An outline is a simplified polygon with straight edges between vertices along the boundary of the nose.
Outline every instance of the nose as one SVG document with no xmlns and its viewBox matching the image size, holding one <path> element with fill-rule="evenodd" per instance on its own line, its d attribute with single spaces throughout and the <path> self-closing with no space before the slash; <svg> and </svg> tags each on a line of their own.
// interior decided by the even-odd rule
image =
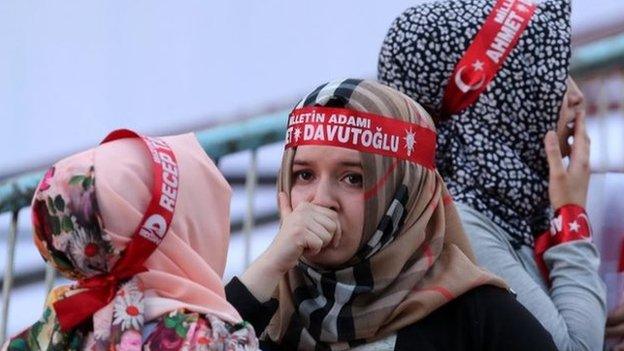
<svg viewBox="0 0 624 351">
<path fill-rule="evenodd" d="M 584 102 L 584 95 L 576 83 L 573 79 L 569 79 L 568 86 L 568 102 L 570 107 L 580 107 Z"/>
<path fill-rule="evenodd" d="M 569 102 L 572 108 L 573 107 L 581 107 L 583 104 L 585 99 L 583 93 L 579 90 L 570 95 Z"/>
<path fill-rule="evenodd" d="M 337 194 L 337 190 L 331 179 L 323 177 L 316 182 L 316 186 L 311 193 L 308 201 L 313 204 L 327 208 L 328 208 L 334 211 L 338 211 L 340 207 Z"/>
</svg>

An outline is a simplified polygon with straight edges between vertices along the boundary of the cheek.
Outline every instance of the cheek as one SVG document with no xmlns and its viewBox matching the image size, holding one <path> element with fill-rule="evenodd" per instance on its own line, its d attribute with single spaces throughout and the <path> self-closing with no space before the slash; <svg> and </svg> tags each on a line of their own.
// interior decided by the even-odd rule
<svg viewBox="0 0 624 351">
<path fill-rule="evenodd" d="M 291 201 L 291 205 L 293 209 L 297 207 L 298 204 L 307 200 L 308 196 L 307 192 L 305 188 L 305 187 L 295 185 L 291 188 L 290 197 Z"/>
<path fill-rule="evenodd" d="M 347 226 L 346 230 L 348 230 L 350 235 L 359 244 L 362 235 L 364 220 L 364 202 L 361 194 L 355 196 L 348 196 L 343 203 L 343 223 Z"/>
</svg>

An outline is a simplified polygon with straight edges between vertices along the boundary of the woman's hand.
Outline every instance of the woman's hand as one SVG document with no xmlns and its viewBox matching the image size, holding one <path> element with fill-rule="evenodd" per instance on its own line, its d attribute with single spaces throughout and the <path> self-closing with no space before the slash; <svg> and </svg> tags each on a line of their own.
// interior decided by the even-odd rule
<svg viewBox="0 0 624 351">
<path fill-rule="evenodd" d="M 325 247 L 329 245 L 336 247 L 339 243 L 341 235 L 341 230 L 337 213 L 333 210 L 306 202 L 299 203 L 293 211 L 289 197 L 283 192 L 279 194 L 280 212 L 282 220 L 281 228 L 266 252 L 276 269 L 283 273 L 294 267 L 302 255 L 316 255 Z"/>
<path fill-rule="evenodd" d="M 589 160 L 590 150 L 590 140 L 586 130 L 585 119 L 585 113 L 580 113 L 577 117 L 574 124 L 574 139 L 571 147 L 570 160 L 567 170 L 563 164 L 563 158 L 561 152 L 557 135 L 554 131 L 550 131 L 546 134 L 544 142 L 549 165 L 549 193 L 551 205 L 555 210 L 566 204 L 575 204 L 585 208 L 590 174 Z"/>
<path fill-rule="evenodd" d="M 338 246 L 342 234 L 336 211 L 306 202 L 301 203 L 293 210 L 288 196 L 284 193 L 279 194 L 280 213 L 282 221 L 279 231 L 268 248 L 245 272 L 240 279 L 255 297 L 262 302 L 267 301 L 273 292 L 282 276 L 289 270 L 296 265 L 299 259 L 304 255 L 316 255 L 325 247 L 329 245 Z"/>
</svg>

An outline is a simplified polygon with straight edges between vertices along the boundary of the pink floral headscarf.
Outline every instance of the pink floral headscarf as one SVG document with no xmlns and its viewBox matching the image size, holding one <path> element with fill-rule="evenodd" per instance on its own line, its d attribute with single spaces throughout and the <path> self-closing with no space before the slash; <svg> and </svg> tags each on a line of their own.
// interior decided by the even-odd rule
<svg viewBox="0 0 624 351">
<path fill-rule="evenodd" d="M 224 349 L 257 349 L 257 340 L 251 326 L 243 321 L 236 311 L 226 300 L 221 279 L 225 265 L 229 236 L 229 204 L 231 189 L 212 161 L 207 156 L 192 133 L 162 138 L 176 154 L 179 170 L 179 184 L 176 207 L 171 225 L 163 241 L 145 263 L 147 271 L 136 275 L 121 285 L 110 303 L 93 315 L 90 321 L 67 333 L 61 330 L 53 307 L 53 303 L 80 291 L 77 285 L 58 287 L 50 293 L 42 319 L 9 342 L 8 350 L 45 350 L 49 349 L 94 350 L 176 350 L 184 347 L 201 350 Z M 79 280 L 108 273 L 118 260 L 140 222 L 150 200 L 152 181 L 150 154 L 138 139 L 123 139 L 101 145 L 58 162 L 46 174 L 35 194 L 32 205 L 35 243 L 44 259 L 68 279 Z M 148 333 L 144 328 L 149 321 L 156 327 Z"/>
</svg>

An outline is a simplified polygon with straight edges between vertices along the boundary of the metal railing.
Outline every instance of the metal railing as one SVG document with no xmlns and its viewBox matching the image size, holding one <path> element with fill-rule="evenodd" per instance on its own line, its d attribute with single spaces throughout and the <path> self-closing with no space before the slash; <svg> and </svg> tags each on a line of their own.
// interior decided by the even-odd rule
<svg viewBox="0 0 624 351">
<path fill-rule="evenodd" d="M 254 213 L 253 199 L 258 182 L 257 161 L 257 149 L 262 146 L 282 141 L 286 122 L 287 110 L 275 113 L 220 126 L 196 133 L 200 144 L 209 156 L 217 161 L 224 156 L 241 151 L 251 150 L 251 161 L 245 176 L 245 190 L 247 198 L 246 209 L 242 227 L 244 235 L 245 265 L 248 265 L 251 257 L 251 234 L 258 219 Z M 11 212 L 10 228 L 8 232 L 5 273 L 2 282 L 2 311 L 0 322 L 0 345 L 4 342 L 6 333 L 11 291 L 14 279 L 14 263 L 16 240 L 18 232 L 18 222 L 20 210 L 29 206 L 35 188 L 43 175 L 43 171 L 24 174 L 0 183 L 0 214 Z M 581 83 L 611 74 L 609 70 L 621 70 L 624 66 L 624 34 L 575 48 L 572 64 L 572 74 L 582 77 Z M 45 282 L 48 292 L 54 282 L 54 271 L 48 268 L 45 277 Z M 622 97 L 620 102 L 624 102 L 624 91 Z M 624 171 L 624 165 L 621 165 L 620 171 Z"/>
</svg>

